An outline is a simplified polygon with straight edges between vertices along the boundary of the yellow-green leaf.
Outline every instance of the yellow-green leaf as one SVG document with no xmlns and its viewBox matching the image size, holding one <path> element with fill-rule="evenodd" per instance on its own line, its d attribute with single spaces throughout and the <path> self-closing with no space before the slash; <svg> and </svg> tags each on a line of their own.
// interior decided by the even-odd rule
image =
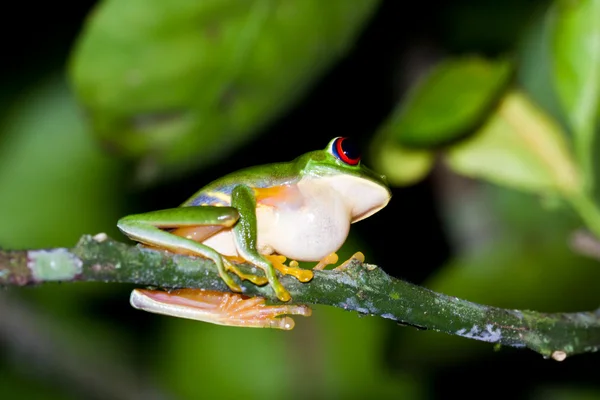
<svg viewBox="0 0 600 400">
<path fill-rule="evenodd" d="M 393 186 L 406 186 L 414 184 L 423 179 L 430 171 L 434 163 L 435 155 L 433 151 L 409 148 L 398 144 L 388 138 L 382 138 L 382 140 L 374 140 L 372 147 L 372 162 L 373 166 L 376 171 L 385 175 L 389 184 Z"/>
<path fill-rule="evenodd" d="M 452 169 L 459 173 L 472 177 L 485 179 L 495 183 L 535 192 L 559 192 L 565 194 L 571 194 L 580 190 L 581 181 L 560 127 L 551 118 L 529 101 L 525 94 L 515 91 L 508 94 L 502 101 L 496 111 L 478 133 L 448 149 L 445 157 Z"/>
<path fill-rule="evenodd" d="M 11 248 L 33 248 L 74 245 L 82 234 L 102 232 L 117 234 L 116 221 L 120 216 L 119 201 L 115 194 L 119 187 L 117 178 L 123 173 L 118 164 L 100 152 L 86 130 L 75 101 L 64 80 L 53 77 L 28 90 L 25 95 L 15 99 L 8 109 L 7 117 L 0 126 L 0 133 L 3 139 L 0 143 L 0 186 L 2 190 L 0 201 L 0 246 Z"/>
</svg>

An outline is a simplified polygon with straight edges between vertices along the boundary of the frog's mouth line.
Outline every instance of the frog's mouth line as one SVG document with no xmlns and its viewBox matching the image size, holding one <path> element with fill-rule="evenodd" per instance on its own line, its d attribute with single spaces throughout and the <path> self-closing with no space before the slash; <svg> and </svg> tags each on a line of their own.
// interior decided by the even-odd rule
<svg viewBox="0 0 600 400">
<path fill-rule="evenodd" d="M 389 201 L 377 207 L 372 208 L 362 213 L 355 216 L 353 216 L 351 224 L 362 220 L 367 218 L 376 213 L 385 207 L 389 202 Z"/>
</svg>

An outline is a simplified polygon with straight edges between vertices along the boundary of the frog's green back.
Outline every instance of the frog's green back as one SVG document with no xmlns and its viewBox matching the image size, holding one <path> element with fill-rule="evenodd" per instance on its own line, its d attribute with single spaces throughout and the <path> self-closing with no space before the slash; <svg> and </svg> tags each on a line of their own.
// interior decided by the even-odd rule
<svg viewBox="0 0 600 400">
<path fill-rule="evenodd" d="M 231 193 L 234 187 L 239 184 L 245 184 L 253 188 L 264 188 L 293 183 L 297 182 L 300 178 L 297 168 L 296 160 L 289 162 L 273 163 L 249 167 L 233 172 L 215 180 L 202 188 L 180 206 L 218 205 L 229 206 Z"/>
</svg>

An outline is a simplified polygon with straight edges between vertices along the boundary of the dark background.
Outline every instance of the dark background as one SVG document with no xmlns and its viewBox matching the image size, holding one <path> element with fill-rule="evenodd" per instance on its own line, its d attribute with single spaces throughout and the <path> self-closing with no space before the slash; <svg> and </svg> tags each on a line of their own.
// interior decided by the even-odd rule
<svg viewBox="0 0 600 400">
<path fill-rule="evenodd" d="M 354 136 L 365 149 L 371 135 L 391 111 L 414 80 L 436 61 L 448 55 L 471 53 L 493 56 L 514 51 L 529 23 L 548 3 L 543 1 L 427 1 L 406 3 L 391 0 L 383 2 L 347 57 L 337 63 L 297 105 L 272 124 L 246 146 L 238 149 L 217 164 L 187 176 L 141 190 L 131 190 L 125 203 L 128 212 L 172 207 L 196 190 L 200 185 L 229 171 L 261 162 L 282 161 L 323 146 L 323 136 Z M 485 350 L 463 358 L 457 356 L 451 361 L 422 363 L 417 360 L 406 360 L 397 354 L 399 341 L 405 328 L 386 325 L 382 348 L 377 356 L 382 366 L 393 377 L 397 372 L 406 380 L 413 369 L 418 369 L 419 393 L 427 398 L 447 398 L 453 395 L 467 397 L 494 395 L 513 398 L 600 398 L 597 354 L 579 355 L 560 364 L 527 350 L 503 349 L 496 353 L 486 344 L 474 344 Z M 353 227 L 358 237 L 377 237 L 369 242 L 370 262 L 380 265 L 390 274 L 421 285 L 453 256 L 453 251 L 441 218 L 434 175 L 419 183 L 405 188 L 393 188 L 393 200 L 385 210 Z M 64 3 L 12 3 L 0 26 L 3 60 L 0 66 L 0 98 L 6 110 L 17 97 L 49 73 L 62 69 L 85 18 L 96 2 L 83 1 Z M 147 344 L 157 339 L 157 324 L 163 322 L 150 315 L 129 310 L 126 302 L 128 287 L 111 297 L 100 294 L 86 298 L 84 312 L 138 342 L 136 359 L 142 363 L 157 357 L 143 354 Z M 52 382 L 45 372 L 27 370 L 22 364 L 11 376 L 19 376 L 23 383 L 48 388 L 50 397 L 86 398 L 89 394 L 74 389 L 67 376 Z M 15 369 L 11 342 L 5 339 L 0 346 L 0 373 Z"/>
</svg>

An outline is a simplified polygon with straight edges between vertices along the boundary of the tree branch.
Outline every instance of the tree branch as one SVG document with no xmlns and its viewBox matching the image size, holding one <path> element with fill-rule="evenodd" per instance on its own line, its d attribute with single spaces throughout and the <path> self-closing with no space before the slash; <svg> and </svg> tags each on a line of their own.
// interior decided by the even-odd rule
<svg viewBox="0 0 600 400">
<path fill-rule="evenodd" d="M 545 356 L 560 361 L 573 354 L 598 351 L 600 347 L 600 311 L 572 313 L 547 313 L 503 309 L 482 305 L 431 291 L 425 288 L 391 277 L 376 266 L 355 261 L 342 271 L 315 271 L 313 280 L 308 283 L 301 283 L 289 276 L 280 277 L 282 282 L 292 295 L 292 302 L 299 304 L 324 304 L 393 320 L 399 323 L 512 347 L 527 347 Z M 128 283 L 166 288 L 201 288 L 219 291 L 229 291 L 220 278 L 212 261 L 115 242 L 102 233 L 93 237 L 85 235 L 73 249 L 60 248 L 43 250 L 0 251 L 0 285 L 27 285 L 53 281 L 94 281 Z M 245 294 L 265 297 L 277 304 L 277 299 L 269 286 L 258 287 L 246 281 L 241 283 Z"/>
</svg>

